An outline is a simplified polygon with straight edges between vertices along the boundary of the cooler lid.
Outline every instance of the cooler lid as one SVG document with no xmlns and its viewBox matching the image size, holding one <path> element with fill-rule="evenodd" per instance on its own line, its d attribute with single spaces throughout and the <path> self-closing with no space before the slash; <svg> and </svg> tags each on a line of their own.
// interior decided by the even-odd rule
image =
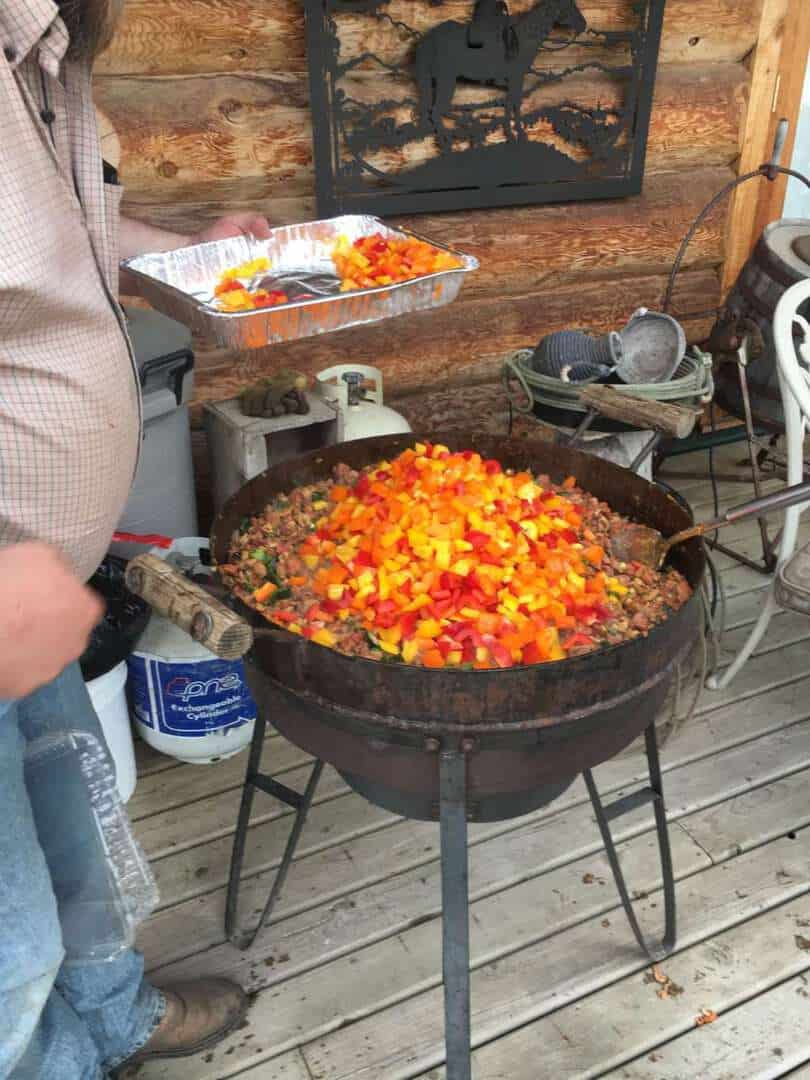
<svg viewBox="0 0 810 1080">
<path fill-rule="evenodd" d="M 186 403 L 191 396 L 193 385 L 193 368 L 194 360 L 191 334 L 187 327 L 155 311 L 129 307 L 125 312 L 127 326 L 139 374 L 146 412 L 151 416 L 170 411 Z"/>
</svg>

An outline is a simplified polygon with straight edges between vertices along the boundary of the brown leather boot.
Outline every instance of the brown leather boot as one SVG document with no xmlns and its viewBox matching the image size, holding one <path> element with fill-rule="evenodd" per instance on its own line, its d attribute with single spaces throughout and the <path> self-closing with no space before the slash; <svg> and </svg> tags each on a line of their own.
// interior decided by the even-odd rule
<svg viewBox="0 0 810 1080">
<path fill-rule="evenodd" d="M 139 1052 L 122 1064 L 121 1068 L 151 1059 L 189 1056 L 211 1047 L 227 1036 L 240 1022 L 247 1012 L 248 999 L 241 987 L 225 979 L 207 978 L 185 983 L 179 983 L 160 989 L 166 1000 L 166 1013 L 149 1040 Z"/>
</svg>

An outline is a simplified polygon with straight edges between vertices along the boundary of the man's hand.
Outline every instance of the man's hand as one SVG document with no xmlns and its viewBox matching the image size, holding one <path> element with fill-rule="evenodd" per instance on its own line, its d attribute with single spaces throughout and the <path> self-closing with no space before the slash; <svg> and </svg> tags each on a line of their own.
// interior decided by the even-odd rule
<svg viewBox="0 0 810 1080">
<path fill-rule="evenodd" d="M 0 700 L 14 700 L 25 696 L 54 679 L 67 665 L 82 656 L 92 630 L 103 615 L 104 607 L 99 597 L 77 579 L 59 552 L 45 544 L 32 542 L 0 549 Z"/>
<path fill-rule="evenodd" d="M 270 238 L 270 227 L 266 217 L 250 212 L 246 212 L 228 215 L 221 218 L 208 228 L 189 238 L 189 244 L 195 244 L 226 239 L 242 235 L 255 237 L 260 240 Z"/>
</svg>

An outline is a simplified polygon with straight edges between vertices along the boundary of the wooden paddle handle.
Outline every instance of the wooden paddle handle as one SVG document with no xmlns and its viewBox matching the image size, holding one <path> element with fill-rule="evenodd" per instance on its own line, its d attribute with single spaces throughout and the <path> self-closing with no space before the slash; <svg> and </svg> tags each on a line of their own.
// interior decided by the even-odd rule
<svg viewBox="0 0 810 1080">
<path fill-rule="evenodd" d="M 604 385 L 589 385 L 580 389 L 580 399 L 587 407 L 608 417 L 642 429 L 650 429 L 680 439 L 685 438 L 693 431 L 698 414 L 686 407 L 666 402 L 650 401 L 618 392 L 613 387 Z"/>
<path fill-rule="evenodd" d="M 253 632 L 247 622 L 219 601 L 154 555 L 145 554 L 136 557 L 128 563 L 125 574 L 126 585 L 134 593 L 149 603 L 156 612 L 168 619 L 221 659 L 233 660 L 242 657 L 253 645 Z"/>
</svg>

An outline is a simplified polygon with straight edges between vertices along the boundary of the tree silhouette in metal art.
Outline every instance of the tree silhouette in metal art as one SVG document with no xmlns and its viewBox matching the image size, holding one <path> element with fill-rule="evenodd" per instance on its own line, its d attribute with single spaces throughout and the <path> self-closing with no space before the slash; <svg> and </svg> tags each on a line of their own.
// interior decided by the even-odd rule
<svg viewBox="0 0 810 1080">
<path fill-rule="evenodd" d="M 640 191 L 664 0 L 618 0 L 620 29 L 600 30 L 589 16 L 589 0 L 458 0 L 306 0 L 318 211 L 328 214 L 347 211 L 399 213 L 626 195 Z M 451 5 L 455 18 L 441 19 L 441 8 Z"/>
</svg>

